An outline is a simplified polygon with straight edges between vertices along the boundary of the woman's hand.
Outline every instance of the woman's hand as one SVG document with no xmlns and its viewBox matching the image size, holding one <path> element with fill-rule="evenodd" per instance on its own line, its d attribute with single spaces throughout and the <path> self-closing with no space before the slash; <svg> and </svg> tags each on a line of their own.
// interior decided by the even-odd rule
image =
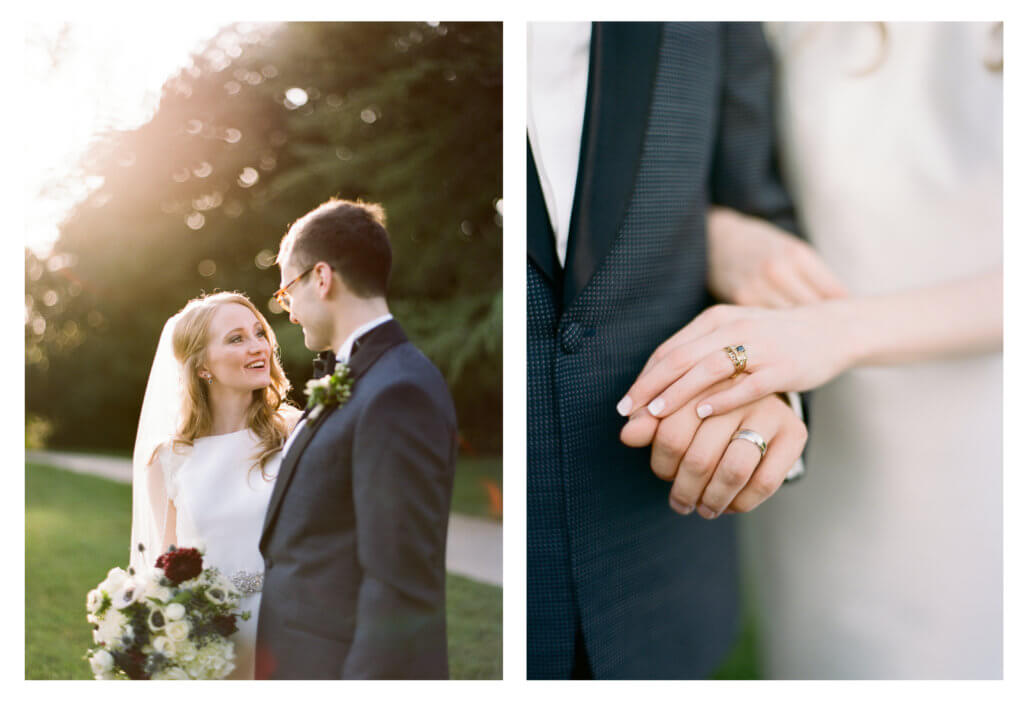
<svg viewBox="0 0 1024 701">
<path fill-rule="evenodd" d="M 722 414 L 777 392 L 809 390 L 827 382 L 852 364 L 857 356 L 855 344 L 857 338 L 850 303 L 840 300 L 801 307 L 777 310 L 721 305 L 709 308 L 655 350 L 644 369 L 616 408 L 622 416 L 630 416 L 643 407 L 654 417 L 666 417 L 691 401 L 716 383 L 733 376 L 736 369 L 724 346 L 743 346 L 747 359 L 745 370 L 728 388 L 710 394 L 696 406 L 697 417 L 702 419 L 713 414 Z"/>
<path fill-rule="evenodd" d="M 820 301 L 848 296 L 846 289 L 813 248 L 803 241 L 768 222 L 722 207 L 712 207 L 708 214 L 709 289 L 720 300 L 738 305 L 777 308 L 810 304 Z"/>
</svg>

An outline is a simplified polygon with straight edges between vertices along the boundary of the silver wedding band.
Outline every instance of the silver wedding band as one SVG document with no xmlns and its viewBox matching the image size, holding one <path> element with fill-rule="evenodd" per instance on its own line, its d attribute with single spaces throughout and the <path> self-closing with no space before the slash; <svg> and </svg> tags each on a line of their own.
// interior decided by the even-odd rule
<svg viewBox="0 0 1024 701">
<path fill-rule="evenodd" d="M 767 450 L 767 443 L 762 436 L 753 430 L 745 429 L 740 429 L 734 433 L 730 441 L 738 439 L 746 440 L 757 446 L 760 451 L 762 459 Z"/>
</svg>

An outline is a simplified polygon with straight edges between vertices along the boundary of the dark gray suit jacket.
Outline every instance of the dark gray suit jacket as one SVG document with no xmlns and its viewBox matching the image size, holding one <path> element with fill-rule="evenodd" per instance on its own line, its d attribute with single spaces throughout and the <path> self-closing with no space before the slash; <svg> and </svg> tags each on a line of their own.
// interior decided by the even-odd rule
<svg viewBox="0 0 1024 701">
<path fill-rule="evenodd" d="M 793 229 L 793 211 L 776 171 L 772 121 L 772 62 L 758 24 L 679 24 L 594 24 L 587 101 L 574 207 L 564 272 L 559 264 L 535 166 L 529 154 L 527 191 L 528 261 L 527 675 L 530 679 L 570 677 L 581 640 L 593 674 L 599 678 L 690 678 L 707 676 L 730 647 L 737 628 L 737 568 L 733 518 L 680 517 L 668 507 L 668 485 L 651 474 L 649 449 L 627 449 L 617 437 L 624 422 L 614 408 L 655 348 L 713 302 L 707 292 L 706 213 L 709 203 L 723 204 Z"/>
<path fill-rule="evenodd" d="M 355 384 L 349 402 L 324 412 L 312 426 L 307 422 L 284 457 L 268 509 L 259 548 L 265 558 L 265 578 L 258 623 L 256 678 L 264 679 L 448 678 L 445 606 L 445 546 L 456 455 L 455 409 L 443 377 L 424 355 L 409 343 L 397 322 L 390 321 L 365 334 L 350 361 Z"/>
</svg>

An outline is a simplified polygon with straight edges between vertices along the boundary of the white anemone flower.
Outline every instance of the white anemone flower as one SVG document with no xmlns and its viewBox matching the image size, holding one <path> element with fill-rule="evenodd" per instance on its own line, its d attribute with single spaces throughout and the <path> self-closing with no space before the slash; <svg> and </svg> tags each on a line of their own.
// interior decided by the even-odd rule
<svg viewBox="0 0 1024 701">
<path fill-rule="evenodd" d="M 121 587 L 112 597 L 113 606 L 118 609 L 124 609 L 142 598 L 145 587 L 145 583 L 134 577 L 130 577 L 123 582 Z"/>
</svg>

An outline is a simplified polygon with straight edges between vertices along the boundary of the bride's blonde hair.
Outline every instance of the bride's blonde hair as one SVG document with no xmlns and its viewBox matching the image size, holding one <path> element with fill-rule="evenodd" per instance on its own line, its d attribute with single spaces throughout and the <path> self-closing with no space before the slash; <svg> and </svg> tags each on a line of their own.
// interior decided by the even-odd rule
<svg viewBox="0 0 1024 701">
<path fill-rule="evenodd" d="M 282 411 L 288 407 L 286 400 L 290 385 L 280 364 L 280 350 L 273 330 L 263 315 L 244 294 L 236 292 L 220 292 L 191 299 L 181 312 L 172 337 L 174 356 L 182 366 L 182 392 L 181 423 L 172 442 L 191 446 L 196 438 L 208 435 L 212 425 L 212 412 L 207 385 L 199 376 L 199 369 L 204 362 L 209 341 L 209 326 L 215 311 L 225 304 L 239 304 L 251 310 L 263 327 L 272 350 L 270 357 L 270 385 L 253 391 L 252 401 L 247 411 L 246 424 L 260 439 L 261 451 L 252 457 L 265 478 L 264 467 L 269 459 L 281 449 L 288 434 L 287 424 Z"/>
</svg>

